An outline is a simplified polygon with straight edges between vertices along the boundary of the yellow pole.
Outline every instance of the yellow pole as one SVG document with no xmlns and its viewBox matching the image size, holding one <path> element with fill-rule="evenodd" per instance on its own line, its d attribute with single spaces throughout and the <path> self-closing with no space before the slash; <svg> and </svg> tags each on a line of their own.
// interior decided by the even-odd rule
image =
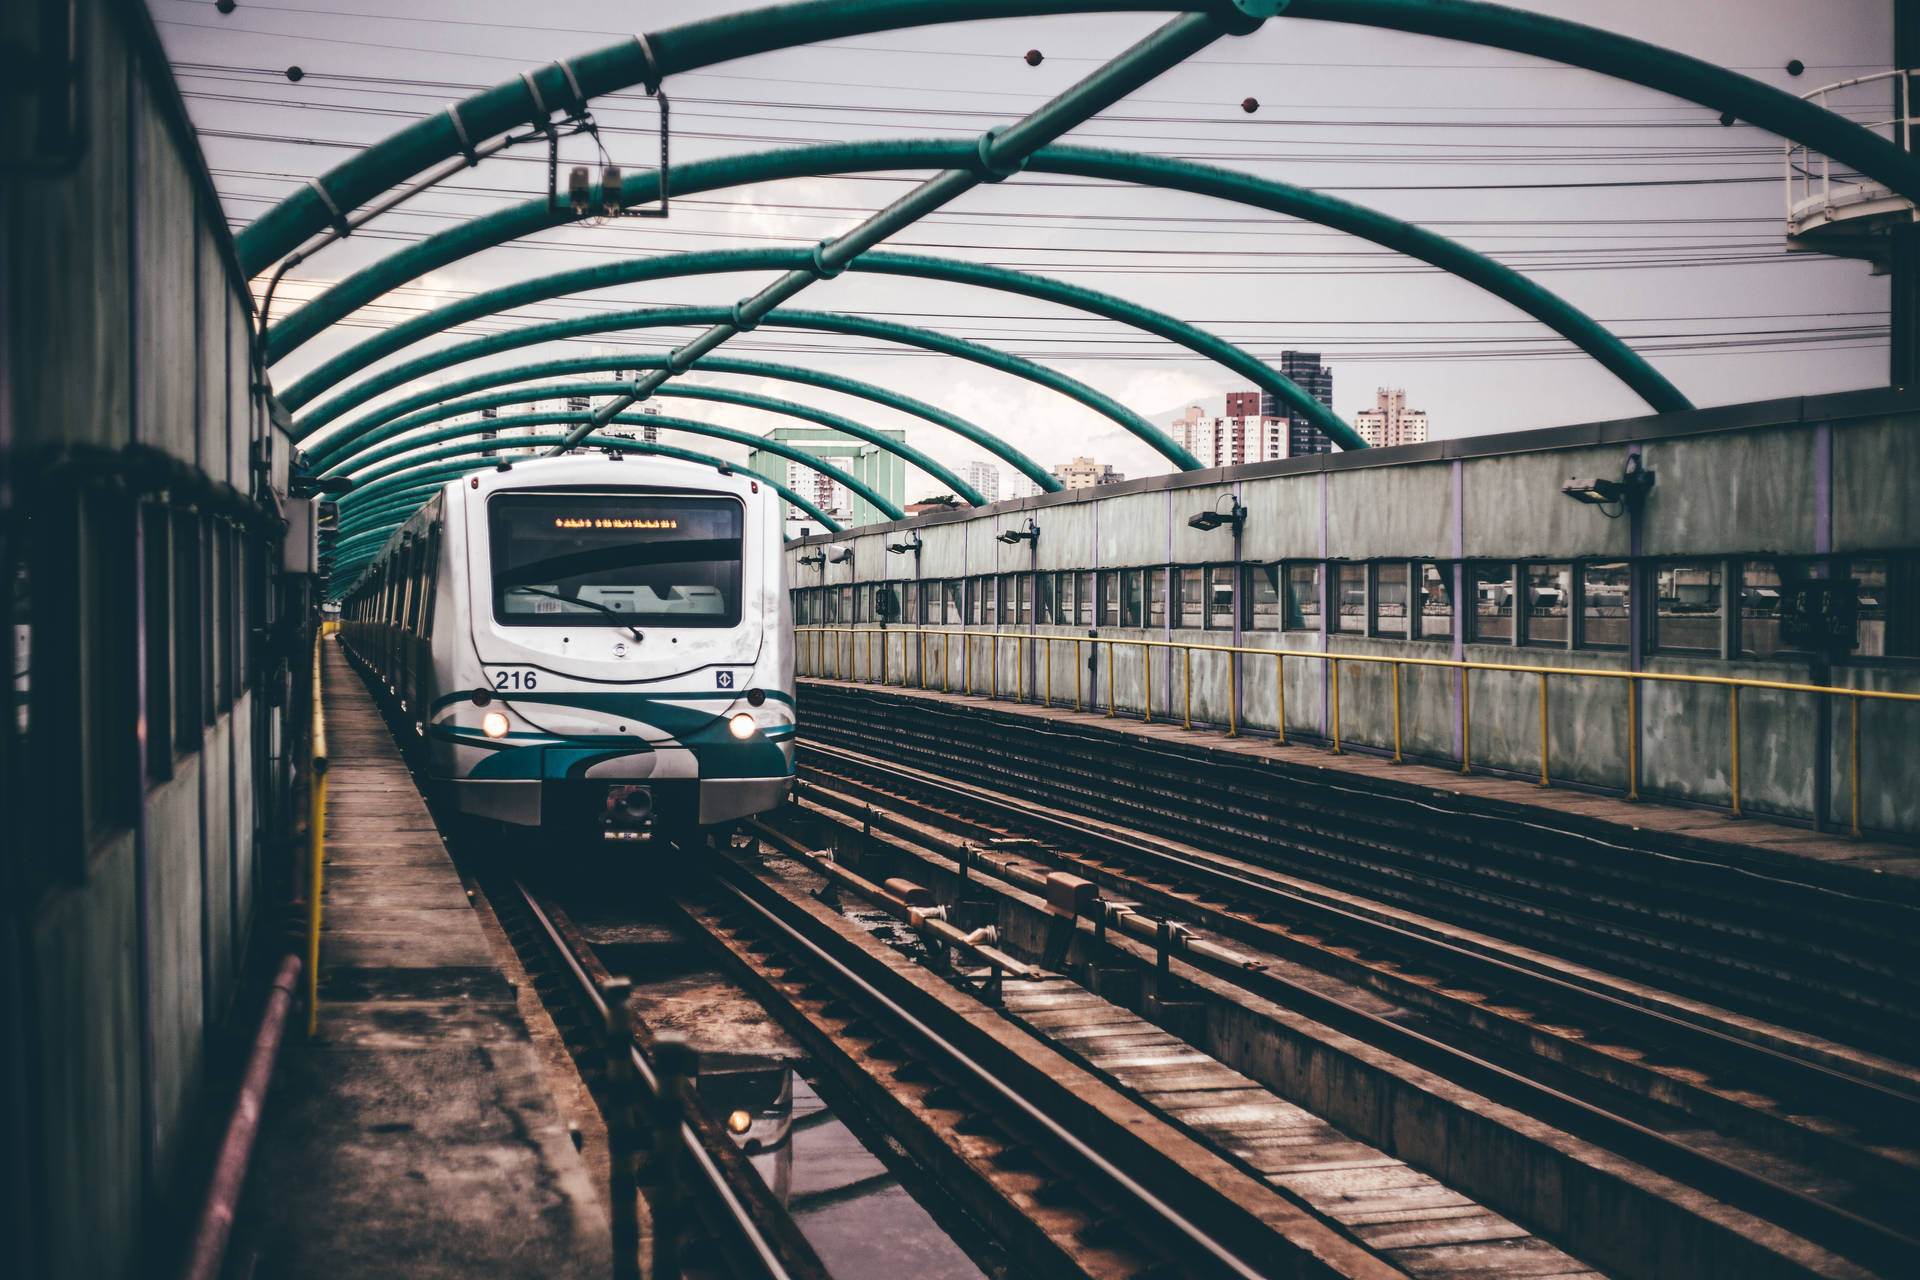
<svg viewBox="0 0 1920 1280">
<path fill-rule="evenodd" d="M 1549 702 L 1548 675 L 1543 672 L 1540 676 L 1539 714 L 1540 718 L 1540 750 L 1541 770 L 1538 784 L 1541 788 L 1550 786 L 1548 766 L 1549 756 Z"/>
<path fill-rule="evenodd" d="M 1192 683 L 1191 660 L 1192 651 L 1190 647 L 1183 647 L 1184 669 L 1184 727 L 1191 730 L 1191 705 Z"/>
<path fill-rule="evenodd" d="M 321 638 L 316 634 L 313 656 L 312 691 L 312 728 L 309 824 L 309 862 L 306 965 L 307 1003 L 307 1034 L 310 1039 L 317 1033 L 319 956 L 324 882 L 325 824 L 328 762 L 323 707 Z"/>
<path fill-rule="evenodd" d="M 1052 642 L 1053 638 L 1050 634 L 1045 640 L 1044 653 L 1045 669 L 1045 705 L 1051 707 L 1053 703 L 1051 688 L 1052 658 Z"/>
<path fill-rule="evenodd" d="M 1730 684 L 1730 716 L 1731 802 L 1730 816 L 1741 817 L 1740 796 L 1740 735 L 1739 712 L 1739 686 Z"/>
<path fill-rule="evenodd" d="M 918 630 L 917 634 L 918 648 L 918 663 L 920 683 L 923 692 L 928 688 L 928 683 L 925 668 L 927 649 L 927 636 L 925 630 Z"/>
<path fill-rule="evenodd" d="M 1850 698 L 1851 710 L 1851 766 L 1850 770 L 1851 808 L 1851 828 L 1850 833 L 1853 838 L 1860 838 L 1862 834 L 1860 819 L 1860 710 L 1861 698 L 1856 694 Z"/>
<path fill-rule="evenodd" d="M 1075 678 L 1075 712 L 1080 712 L 1083 708 L 1082 661 L 1079 656 L 1079 647 L 1081 640 L 1075 636 L 1074 641 L 1073 662 Z"/>
<path fill-rule="evenodd" d="M 1025 664 L 1024 649 L 1026 637 L 1017 634 L 1013 637 L 1015 641 L 1016 693 L 1016 701 L 1024 704 L 1024 668 Z"/>
<path fill-rule="evenodd" d="M 1340 726 L 1340 675 L 1337 657 L 1330 657 L 1327 661 L 1331 688 L 1332 730 L 1332 754 L 1342 754 Z"/>
<path fill-rule="evenodd" d="M 970 697 L 973 693 L 971 677 L 971 655 L 973 635 L 963 633 L 963 680 L 966 694 Z"/>
<path fill-rule="evenodd" d="M 1108 640 L 1109 704 L 1108 718 L 1114 717 L 1117 713 L 1117 701 L 1114 665 L 1114 641 Z"/>
<path fill-rule="evenodd" d="M 1464 667 L 1459 668 L 1461 685 L 1462 752 L 1460 770 L 1464 775 L 1470 773 L 1470 670 Z"/>
<path fill-rule="evenodd" d="M 1284 651 L 1276 648 L 1276 713 L 1277 745 L 1286 746 L 1285 732 Z"/>
<path fill-rule="evenodd" d="M 998 642 L 1001 637 L 997 631 L 989 635 L 989 699 L 998 699 L 997 675 L 998 671 Z"/>
<path fill-rule="evenodd" d="M 1394 750 L 1393 763 L 1404 763 L 1402 752 L 1401 672 L 1401 664 L 1395 661 L 1392 665 L 1392 694 L 1394 737 Z"/>
<path fill-rule="evenodd" d="M 1637 679 L 1629 675 L 1626 681 L 1627 687 L 1627 763 L 1628 767 L 1626 800 L 1637 801 L 1638 764 Z"/>
<path fill-rule="evenodd" d="M 943 633 L 941 646 L 942 668 L 942 693 L 950 693 L 950 633 Z"/>
</svg>

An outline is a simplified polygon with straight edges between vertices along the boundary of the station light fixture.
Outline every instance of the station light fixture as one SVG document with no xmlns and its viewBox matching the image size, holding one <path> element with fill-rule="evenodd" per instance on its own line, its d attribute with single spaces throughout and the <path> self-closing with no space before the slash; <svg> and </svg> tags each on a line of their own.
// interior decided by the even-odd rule
<svg viewBox="0 0 1920 1280">
<path fill-rule="evenodd" d="M 836 564 L 849 563 L 854 557 L 854 550 L 850 545 L 836 552 L 829 557 L 829 562 Z"/>
<path fill-rule="evenodd" d="M 810 554 L 803 553 L 798 558 L 798 562 L 803 565 L 824 565 L 826 558 L 824 551 Z"/>
<path fill-rule="evenodd" d="M 288 481 L 289 496 L 297 498 L 311 497 L 320 494 L 338 495 L 350 492 L 357 484 L 352 478 L 343 476 L 317 477 L 295 476 Z"/>
<path fill-rule="evenodd" d="M 570 171 L 568 181 L 568 194 L 570 208 L 575 216 L 583 216 L 588 212 L 590 205 L 590 189 L 588 169 L 584 166 L 575 166 Z"/>
<path fill-rule="evenodd" d="M 1638 510 L 1655 482 L 1654 472 L 1643 468 L 1638 455 L 1629 455 L 1622 478 L 1617 480 L 1601 477 L 1570 477 L 1561 489 L 1562 493 L 1580 503 L 1603 507 L 1618 505 L 1623 509 Z M 1616 517 L 1619 512 L 1609 513 Z"/>
<path fill-rule="evenodd" d="M 1235 501 L 1229 511 L 1208 510 L 1197 513 L 1189 517 L 1188 522 L 1189 526 L 1198 530 L 1207 531 L 1230 525 L 1237 534 L 1243 529 L 1248 513 L 1246 508 Z"/>
<path fill-rule="evenodd" d="M 1036 545 L 1040 530 L 1034 520 L 1029 516 L 1023 528 L 1003 530 L 996 536 L 996 540 L 1007 545 L 1015 545 L 1023 541 Z"/>
<path fill-rule="evenodd" d="M 918 557 L 922 549 L 922 541 L 916 534 L 910 541 L 892 544 L 888 544 L 887 549 L 889 553 L 900 554 L 911 553 Z"/>
</svg>

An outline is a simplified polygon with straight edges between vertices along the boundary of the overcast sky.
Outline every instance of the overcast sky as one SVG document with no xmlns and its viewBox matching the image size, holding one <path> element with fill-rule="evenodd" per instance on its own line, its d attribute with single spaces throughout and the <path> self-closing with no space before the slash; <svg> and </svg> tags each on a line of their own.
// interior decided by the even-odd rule
<svg viewBox="0 0 1920 1280">
<path fill-rule="evenodd" d="M 1863 263 L 1786 252 L 1780 140 L 1742 123 L 1726 129 L 1705 109 L 1594 75 L 1469 45 L 1282 17 L 1251 37 L 1223 40 L 1067 137 L 1071 141 L 1202 160 L 1330 191 L 1461 240 L 1532 276 L 1625 336 L 1698 405 L 1883 385 L 1887 288 Z M 1136 299 L 1220 334 L 1276 364 L 1283 348 L 1322 351 L 1335 371 L 1335 410 L 1350 420 L 1382 386 L 1404 387 L 1441 437 L 1499 432 L 1635 414 L 1643 403 L 1604 371 L 1529 319 L 1470 285 L 1350 237 L 1290 219 L 1179 193 L 1024 175 L 975 191 L 891 241 L 889 246 L 1019 267 Z M 245 0 L 226 17 L 208 0 L 149 0 L 236 228 L 369 142 L 526 68 L 743 4 L 408 0 L 406 19 L 375 13 L 373 0 Z M 746 59 L 670 79 L 676 162 L 814 141 L 969 136 L 1025 113 L 1165 20 L 1157 14 L 974 23 L 864 37 Z M 615 258 L 737 246 L 804 246 L 847 227 L 907 189 L 917 174 L 792 181 L 674 202 L 672 218 L 571 227 L 480 255 L 402 288 L 274 367 L 280 386 L 371 331 L 479 289 Z M 1242 380 L 1172 344 L 1076 312 L 973 288 L 851 275 L 816 284 L 790 306 L 881 315 L 993 343 L 1061 368 L 1165 426 L 1188 402 L 1216 411 Z M 1523 4 L 1678 49 L 1798 92 L 1886 67 L 1891 44 L 1888 0 L 1622 0 Z M 726 352 L 826 368 L 908 391 L 1004 434 L 1047 466 L 1087 452 L 1131 475 L 1166 470 L 1159 457 L 1072 400 L 967 362 L 827 335 L 765 328 L 730 342 Z M 347 273 L 461 218 L 544 195 L 544 150 L 533 146 L 488 161 L 301 265 L 282 286 L 275 316 Z M 630 287 L 539 304 L 443 341 L 600 308 L 689 303 L 724 306 L 767 282 L 763 272 Z M 655 107 L 637 92 L 594 104 L 610 158 L 633 171 L 656 157 Z M 986 455 L 939 430 L 860 401 L 781 383 L 762 390 L 908 430 L 913 442 L 951 464 Z M 515 352 L 509 365 L 609 346 L 659 352 L 693 331 L 659 329 Z M 664 411 L 757 429 L 789 422 L 756 412 L 678 399 Z M 1861 121 L 1884 120 L 1884 82 L 1835 100 Z M 584 138 L 564 158 L 598 163 Z M 913 474 L 908 498 L 933 487 Z"/>
</svg>

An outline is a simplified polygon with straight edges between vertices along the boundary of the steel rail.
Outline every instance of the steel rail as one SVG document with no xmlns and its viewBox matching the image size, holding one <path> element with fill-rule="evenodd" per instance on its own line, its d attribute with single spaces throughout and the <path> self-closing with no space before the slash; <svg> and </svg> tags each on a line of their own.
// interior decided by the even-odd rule
<svg viewBox="0 0 1920 1280">
<path fill-rule="evenodd" d="M 684 1150 L 692 1157 L 704 1183 L 741 1238 L 745 1240 L 765 1274 L 773 1280 L 791 1280 L 790 1274 L 772 1246 L 692 1128 L 683 1118 L 679 1123 L 678 1138 Z M 513 886 L 545 934 L 550 948 L 560 957 L 569 975 L 603 1022 L 609 1010 L 596 985 L 535 894 L 516 878 Z M 637 1076 L 648 1096 L 658 1096 L 661 1080 L 637 1044 L 629 1043 L 627 1047 Z"/>
<path fill-rule="evenodd" d="M 1689 1147 L 1655 1129 L 1356 1004 L 1279 973 L 1220 961 L 1198 951 L 1184 954 L 1188 963 L 1433 1073 L 1676 1178 L 1734 1206 L 1773 1215 L 1772 1220 L 1841 1255 L 1877 1266 L 1920 1267 L 1920 1240 L 1708 1152 Z M 1085 827 L 1068 827 L 1068 839 L 1083 843 L 1092 837 Z"/>
<path fill-rule="evenodd" d="M 1756 1059 L 1768 1070 L 1793 1079 L 1795 1086 L 1815 1095 L 1843 1094 L 1856 1117 L 1898 1116 L 1907 1132 L 1920 1139 L 1920 1093 L 1902 1090 L 1648 1004 L 1501 953 L 1469 947 L 1453 938 L 1416 928 L 1223 865 L 1201 850 L 1178 850 L 1145 833 L 1068 821 L 1032 802 L 838 747 L 803 739 L 800 751 L 874 773 L 950 802 L 996 813 L 1017 826 L 1038 827 L 1067 847 L 1092 843 L 1150 866 L 1173 868 L 1205 884 L 1228 889 L 1265 908 L 1279 907 L 1323 925 L 1361 935 L 1410 952 L 1434 954 L 1496 991 L 1543 987 L 1568 1004 L 1592 1007 L 1588 1015 L 1617 1022 L 1647 1022 L 1657 1037 L 1695 1042 L 1715 1054 Z M 1240 922 L 1203 902 L 1182 903 L 1145 881 L 1084 867 L 1087 876 L 1125 879 L 1142 899 L 1158 898 L 1168 907 L 1209 917 L 1210 928 L 1256 945 L 1270 940 L 1259 922 Z"/>
<path fill-rule="evenodd" d="M 977 1085 L 1023 1118 L 1126 1197 L 1230 1274 L 1254 1280 L 1264 1275 L 1116 1165 L 985 1066 L 731 880 L 722 878 L 718 884 L 788 944 L 872 1001 Z"/>
</svg>

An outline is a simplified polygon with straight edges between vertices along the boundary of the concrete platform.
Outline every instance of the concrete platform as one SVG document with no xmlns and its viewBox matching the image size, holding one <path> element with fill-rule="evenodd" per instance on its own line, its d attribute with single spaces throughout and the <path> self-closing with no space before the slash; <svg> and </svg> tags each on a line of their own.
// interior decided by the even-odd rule
<svg viewBox="0 0 1920 1280">
<path fill-rule="evenodd" d="M 1789 874 L 1810 883 L 1875 896 L 1920 903 L 1920 848 L 1899 843 L 1855 839 L 1753 817 L 1733 818 L 1719 811 L 1622 798 L 1562 787 L 1542 788 L 1527 780 L 1411 763 L 1396 765 L 1386 756 L 1350 748 L 1337 755 L 1321 747 L 1296 743 L 1280 747 L 1271 736 L 1231 736 L 1212 728 L 1185 729 L 1177 722 L 1147 722 L 1065 707 L 916 688 L 802 677 L 797 684 L 924 701 L 945 707 L 981 710 L 1056 727 L 1069 726 L 1089 736 L 1125 736 L 1321 773 L 1329 781 L 1373 787 L 1385 794 L 1448 797 L 1459 812 L 1493 814 L 1614 841 L 1626 846 L 1680 852 L 1712 862 Z"/>
<path fill-rule="evenodd" d="M 570 1141 L 501 965 L 369 693 L 331 637 L 325 645 L 324 698 L 331 760 L 319 1036 L 310 1043 L 293 1034 L 282 1052 L 229 1253 L 230 1274 L 284 1277 L 600 1277 L 609 1272 L 606 1214 Z"/>
</svg>

